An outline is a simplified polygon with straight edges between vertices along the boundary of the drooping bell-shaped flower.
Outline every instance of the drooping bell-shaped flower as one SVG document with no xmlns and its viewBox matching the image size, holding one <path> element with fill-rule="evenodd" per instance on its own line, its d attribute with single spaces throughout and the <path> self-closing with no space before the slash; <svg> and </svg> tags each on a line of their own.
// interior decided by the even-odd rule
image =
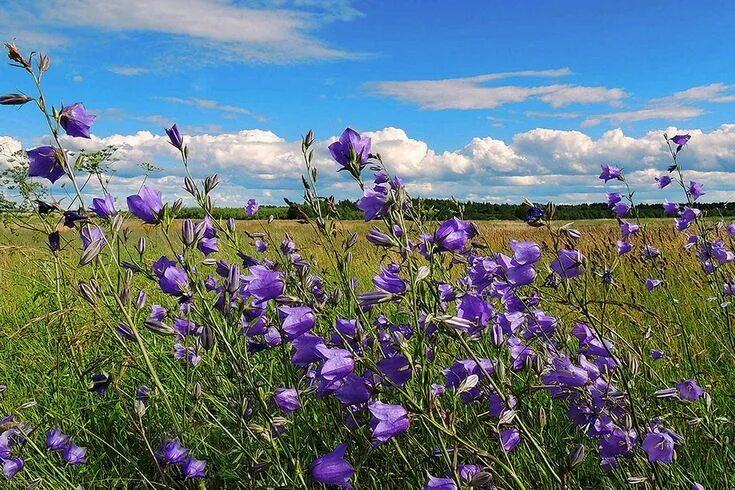
<svg viewBox="0 0 735 490">
<path fill-rule="evenodd" d="M 520 434 L 518 430 L 514 428 L 508 428 L 500 431 L 500 437 L 502 448 L 507 454 L 517 447 L 521 440 Z"/>
<path fill-rule="evenodd" d="M 128 208 L 130 212 L 147 223 L 155 224 L 159 222 L 161 218 L 160 214 L 163 208 L 163 205 L 160 192 L 148 186 L 142 186 L 138 194 L 127 197 Z"/>
<path fill-rule="evenodd" d="M 622 180 L 622 169 L 614 166 L 607 165 L 606 163 L 601 166 L 602 171 L 598 179 L 604 180 L 606 184 L 610 180 Z"/>
<path fill-rule="evenodd" d="M 29 166 L 28 173 L 29 177 L 40 177 L 48 179 L 53 184 L 66 173 L 57 150 L 57 149 L 51 146 L 43 146 L 27 151 L 27 155 L 29 160 Z"/>
<path fill-rule="evenodd" d="M 706 194 L 703 190 L 703 184 L 693 181 L 691 181 L 689 186 L 688 191 L 694 200 L 698 200 L 702 196 Z"/>
<path fill-rule="evenodd" d="M 24 459 L 20 458 L 14 458 L 10 459 L 5 459 L 2 463 L 2 470 L 5 477 L 9 480 L 13 478 L 16 474 L 22 470 L 25 465 Z"/>
<path fill-rule="evenodd" d="M 692 401 L 696 401 L 705 394 L 705 390 L 697 384 L 696 380 L 692 379 L 687 380 L 676 383 L 676 387 L 680 398 L 685 400 Z"/>
<path fill-rule="evenodd" d="M 429 481 L 423 486 L 423 490 L 457 490 L 457 487 L 454 481 L 450 478 L 443 478 L 435 477 L 429 474 Z"/>
<path fill-rule="evenodd" d="M 82 102 L 77 102 L 62 108 L 59 117 L 59 122 L 69 136 L 76 137 L 90 138 L 90 129 L 92 125 L 96 120 L 96 116 L 87 112 Z"/>
<path fill-rule="evenodd" d="M 182 447 L 178 438 L 166 440 L 158 450 L 156 453 L 158 460 L 165 464 L 178 464 L 184 461 L 189 452 L 187 448 Z"/>
<path fill-rule="evenodd" d="M 104 198 L 93 198 L 92 203 L 92 210 L 101 218 L 106 218 L 111 217 L 117 214 L 117 211 L 115 207 L 114 200 L 113 196 L 109 194 L 105 194 Z"/>
<path fill-rule="evenodd" d="M 551 269 L 563 278 L 568 279 L 576 277 L 582 274 L 584 271 L 583 263 L 585 258 L 579 251 L 575 250 L 564 249 L 559 251 L 558 256 L 551 264 Z"/>
<path fill-rule="evenodd" d="M 206 478 L 206 461 L 202 460 L 197 460 L 196 458 L 189 456 L 191 457 L 186 458 L 181 465 L 182 472 L 187 479 L 202 478 Z"/>
<path fill-rule="evenodd" d="M 674 447 L 674 440 L 668 433 L 664 432 L 655 431 L 647 434 L 642 444 L 642 448 L 646 453 L 650 462 L 660 462 L 670 464 L 672 463 L 675 452 Z"/>
<path fill-rule="evenodd" d="M 277 406 L 288 415 L 289 415 L 301 407 L 301 403 L 299 399 L 298 390 L 291 388 L 280 388 L 275 390 L 273 397 Z"/>
<path fill-rule="evenodd" d="M 410 422 L 407 411 L 401 405 L 391 405 L 383 403 L 379 401 L 376 401 L 367 406 L 372 415 L 370 425 L 373 431 L 373 444 L 378 445 L 386 442 L 391 438 L 396 436 L 404 432 L 409 428 Z"/>
<path fill-rule="evenodd" d="M 70 441 L 61 454 L 66 462 L 71 465 L 77 465 L 86 463 L 87 447 L 80 447 L 71 442 Z"/>
<path fill-rule="evenodd" d="M 311 473 L 314 479 L 323 484 L 336 486 L 344 488 L 352 488 L 349 479 L 353 476 L 355 471 L 353 466 L 345 459 L 345 453 L 349 444 L 345 443 L 338 446 L 335 450 L 316 459 L 311 464 Z"/>
<path fill-rule="evenodd" d="M 64 434 L 58 429 L 52 429 L 47 435 L 46 440 L 46 444 L 48 449 L 54 451 L 58 451 L 64 449 L 67 445 L 69 441 L 69 436 Z"/>
</svg>

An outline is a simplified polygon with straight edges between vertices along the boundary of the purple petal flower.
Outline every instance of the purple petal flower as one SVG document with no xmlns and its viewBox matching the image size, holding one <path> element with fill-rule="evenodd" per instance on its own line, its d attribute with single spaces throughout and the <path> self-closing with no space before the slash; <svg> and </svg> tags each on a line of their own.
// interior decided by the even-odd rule
<svg viewBox="0 0 735 490">
<path fill-rule="evenodd" d="M 663 175 L 654 179 L 657 183 L 659 189 L 662 189 L 668 186 L 672 181 L 671 177 L 665 174 Z"/>
<path fill-rule="evenodd" d="M 453 480 L 449 478 L 443 478 L 435 477 L 429 474 L 429 481 L 424 485 L 423 490 L 457 490 L 457 487 Z"/>
<path fill-rule="evenodd" d="M 366 187 L 363 192 L 363 197 L 357 202 L 357 208 L 364 212 L 364 219 L 366 222 L 384 216 L 390 208 L 390 195 L 386 186 L 376 186 L 372 189 Z"/>
<path fill-rule="evenodd" d="M 629 205 L 621 201 L 617 203 L 612 207 L 612 208 L 617 218 L 622 218 L 626 216 L 630 210 L 631 208 Z"/>
<path fill-rule="evenodd" d="M 696 208 L 692 208 L 688 206 L 685 206 L 680 215 L 681 218 L 685 220 L 690 222 L 694 221 L 699 218 L 701 214 L 701 210 Z"/>
<path fill-rule="evenodd" d="M 682 145 L 682 146 L 687 144 L 691 137 L 688 133 L 684 135 L 676 135 L 670 139 L 677 145 Z"/>
<path fill-rule="evenodd" d="M 552 270 L 562 277 L 567 279 L 576 277 L 582 274 L 584 271 L 583 263 L 585 258 L 579 251 L 575 250 L 564 249 L 559 251 L 558 258 L 551 263 Z"/>
<path fill-rule="evenodd" d="M 628 238 L 638 233 L 641 227 L 637 224 L 631 223 L 623 220 L 620 224 L 621 233 L 624 238 Z"/>
<path fill-rule="evenodd" d="M 96 116 L 88 113 L 81 101 L 67 106 L 63 107 L 59 116 L 59 122 L 69 136 L 76 137 L 90 138 L 90 131 L 91 125 L 96 121 Z"/>
<path fill-rule="evenodd" d="M 180 342 L 174 343 L 174 359 L 180 360 L 185 359 L 190 367 L 196 367 L 202 359 L 202 356 L 197 354 L 197 352 L 194 346 L 185 346 Z"/>
<path fill-rule="evenodd" d="M 702 196 L 706 194 L 703 190 L 703 184 L 691 180 L 688 190 L 689 193 L 695 201 Z"/>
<path fill-rule="evenodd" d="M 128 196 L 127 199 L 128 208 L 130 212 L 147 223 L 155 224 L 159 222 L 161 218 L 160 214 L 163 208 L 160 192 L 147 186 L 143 186 L 137 195 Z"/>
<path fill-rule="evenodd" d="M 245 208 L 247 216 L 251 216 L 255 215 L 258 211 L 260 206 L 259 205 L 255 199 L 249 199 Z"/>
<path fill-rule="evenodd" d="M 189 452 L 187 448 L 182 447 L 178 438 L 166 440 L 156 453 L 157 458 L 164 464 L 178 464 L 184 461 Z"/>
<path fill-rule="evenodd" d="M 159 286 L 164 293 L 174 296 L 182 295 L 188 288 L 188 283 L 189 279 L 187 274 L 182 268 L 171 265 L 164 269 L 159 278 Z"/>
<path fill-rule="evenodd" d="M 367 163 L 371 149 L 371 138 L 362 136 L 351 128 L 346 128 L 340 137 L 339 140 L 329 145 L 329 150 L 333 158 L 345 169 L 351 167 L 354 163 L 361 170 Z"/>
<path fill-rule="evenodd" d="M 470 329 L 474 331 L 467 331 L 468 334 L 473 335 L 486 327 L 494 313 L 492 306 L 483 298 L 475 294 L 466 294 L 463 298 L 457 309 L 457 313 L 460 318 L 467 320 L 473 324 L 478 329 Z"/>
<path fill-rule="evenodd" d="M 64 212 L 64 225 L 68 228 L 74 228 L 76 222 L 87 219 L 86 215 L 78 211 L 74 210 L 68 210 Z"/>
<path fill-rule="evenodd" d="M 343 349 L 330 349 L 322 344 L 315 347 L 317 353 L 323 361 L 319 368 L 317 375 L 319 378 L 331 383 L 331 382 L 342 379 L 354 370 L 354 357 L 350 351 Z"/>
<path fill-rule="evenodd" d="M 92 210 L 101 218 L 107 218 L 116 215 L 117 211 L 115 207 L 114 200 L 113 196 L 109 194 L 105 194 L 104 198 L 94 198 L 92 201 Z"/>
<path fill-rule="evenodd" d="M 286 339 L 290 341 L 310 331 L 315 325 L 316 318 L 312 309 L 305 306 L 301 306 L 291 307 L 283 306 L 279 308 L 279 314 L 283 320 L 282 329 L 286 335 Z"/>
<path fill-rule="evenodd" d="M 631 251 L 632 249 L 632 245 L 630 242 L 617 240 L 618 255 L 622 255 L 627 253 Z"/>
<path fill-rule="evenodd" d="M 307 333 L 298 337 L 291 342 L 295 350 L 291 360 L 296 365 L 304 367 L 308 366 L 311 363 L 316 362 L 322 359 L 321 355 L 319 354 L 318 349 L 325 347 L 323 338 L 312 334 Z"/>
<path fill-rule="evenodd" d="M 678 391 L 680 398 L 685 400 L 692 401 L 696 401 L 705 394 L 705 390 L 697 384 L 696 380 L 690 379 L 675 384 Z"/>
<path fill-rule="evenodd" d="M 534 242 L 519 242 L 515 240 L 510 240 L 510 246 L 514 253 L 513 259 L 515 263 L 519 265 L 534 264 L 540 259 L 542 254 L 540 246 Z"/>
<path fill-rule="evenodd" d="M 183 150 L 183 138 L 178 129 L 177 125 L 175 123 L 171 128 L 165 129 L 167 135 L 168 135 L 170 143 L 179 150 Z"/>
<path fill-rule="evenodd" d="M 611 207 L 622 200 L 622 197 L 620 193 L 614 192 L 610 192 L 612 193 L 607 193 L 608 205 L 609 206 Z"/>
<path fill-rule="evenodd" d="M 116 327 L 116 331 L 126 339 L 132 342 L 136 341 L 135 335 L 131 328 L 127 325 L 123 323 L 119 323 Z"/>
<path fill-rule="evenodd" d="M 65 170 L 60 159 L 56 148 L 49 146 L 43 146 L 28 151 L 27 154 L 29 161 L 29 166 L 28 173 L 29 177 L 40 177 L 48 179 L 53 184 L 65 174 Z"/>
<path fill-rule="evenodd" d="M 669 464 L 673 462 L 674 450 L 674 441 L 668 433 L 660 432 L 649 432 L 646 436 L 642 444 L 642 448 L 646 453 L 650 462 L 661 462 Z"/>
<path fill-rule="evenodd" d="M 391 238 L 385 233 L 373 228 L 366 235 L 366 239 L 373 244 L 377 246 L 388 247 L 392 246 L 393 242 Z"/>
<path fill-rule="evenodd" d="M 475 226 L 471 223 L 454 217 L 442 223 L 436 231 L 433 238 L 440 250 L 459 252 L 463 250 L 467 242 L 478 234 Z"/>
<path fill-rule="evenodd" d="M 645 245 L 642 254 L 643 259 L 646 260 L 650 260 L 660 255 L 660 250 L 657 248 L 650 245 Z"/>
<path fill-rule="evenodd" d="M 206 257 L 212 253 L 219 251 L 217 238 L 203 238 L 197 242 L 197 247 Z"/>
<path fill-rule="evenodd" d="M 480 467 L 476 465 L 472 464 L 457 464 L 457 471 L 460 477 L 461 482 L 465 484 L 470 484 L 475 476 L 482 471 Z"/>
<path fill-rule="evenodd" d="M 397 355 L 395 356 L 386 358 L 378 362 L 377 367 L 379 372 L 393 383 L 399 386 L 405 385 L 410 379 L 412 375 L 412 370 L 407 358 L 403 355 Z"/>
<path fill-rule="evenodd" d="M 53 429 L 47 434 L 46 441 L 47 447 L 49 450 L 56 451 L 64 449 L 67 445 L 69 441 L 69 436 L 64 434 L 58 429 Z"/>
<path fill-rule="evenodd" d="M 106 243 L 106 238 L 104 232 L 101 227 L 97 226 L 93 227 L 87 225 L 82 228 L 80 233 L 80 237 L 85 250 L 89 247 L 92 242 L 99 241 Z"/>
<path fill-rule="evenodd" d="M 280 388 L 275 390 L 273 398 L 277 406 L 288 415 L 301 408 L 301 404 L 297 390 L 292 388 Z"/>
<path fill-rule="evenodd" d="M 645 282 L 646 287 L 648 291 L 652 291 L 656 288 L 662 284 L 662 281 L 657 279 L 648 278 Z"/>
<path fill-rule="evenodd" d="M 249 269 L 251 275 L 246 277 L 245 280 L 247 283 L 246 291 L 255 298 L 257 303 L 261 303 L 277 297 L 283 294 L 285 286 L 282 273 L 276 271 L 272 271 L 263 266 L 254 266 Z"/>
<path fill-rule="evenodd" d="M 181 466 L 182 471 L 186 479 L 202 478 L 206 478 L 206 461 L 202 460 L 198 460 L 195 458 L 190 456 L 184 460 Z"/>
<path fill-rule="evenodd" d="M 664 357 L 664 353 L 661 351 L 656 349 L 652 349 L 650 355 L 651 353 L 651 358 L 654 360 L 658 360 Z"/>
<path fill-rule="evenodd" d="M 396 436 L 404 432 L 409 428 L 410 422 L 407 411 L 402 406 L 385 404 L 379 401 L 376 401 L 367 406 L 372 415 L 370 425 L 373 431 L 373 445 L 379 445 Z"/>
<path fill-rule="evenodd" d="M 201 335 L 202 327 L 198 325 L 193 321 L 183 318 L 176 318 L 174 321 L 173 328 L 180 337 L 186 337 L 190 335 Z"/>
<path fill-rule="evenodd" d="M 201 233 L 204 238 L 213 238 L 217 235 L 211 219 L 209 215 L 205 215 L 204 219 L 196 224 L 195 229 L 197 233 Z"/>
<path fill-rule="evenodd" d="M 500 438 L 503 450 L 508 453 L 517 447 L 521 439 L 520 434 L 518 430 L 513 428 L 509 428 L 501 431 L 500 434 Z"/>
<path fill-rule="evenodd" d="M 136 400 L 147 402 L 150 396 L 152 389 L 146 385 L 141 385 L 136 391 Z"/>
<path fill-rule="evenodd" d="M 260 253 L 264 253 L 267 249 L 268 247 L 268 243 L 263 240 L 259 238 L 255 240 L 255 247 L 256 251 Z"/>
<path fill-rule="evenodd" d="M 382 171 L 381 171 L 374 173 L 374 183 L 376 184 L 380 184 L 384 183 L 389 182 L 390 178 L 389 178 L 388 174 Z"/>
<path fill-rule="evenodd" d="M 606 184 L 609 180 L 622 180 L 622 169 L 612 166 L 606 164 L 601 166 L 602 171 L 599 177 L 602 180 L 604 180 Z"/>
<path fill-rule="evenodd" d="M 69 442 L 69 443 L 63 451 L 62 455 L 64 460 L 71 465 L 75 465 L 84 464 L 86 461 L 87 447 L 80 447 L 76 446 L 73 442 Z"/>
<path fill-rule="evenodd" d="M 7 459 L 3 461 L 2 466 L 3 473 L 5 477 L 9 480 L 13 478 L 18 472 L 22 470 L 25 465 L 24 459 L 20 458 L 15 458 L 13 459 Z"/>
<path fill-rule="evenodd" d="M 664 213 L 667 215 L 674 215 L 678 213 L 678 204 L 674 202 L 670 202 L 666 199 L 663 204 Z"/>
<path fill-rule="evenodd" d="M 155 320 L 160 322 L 166 317 L 168 313 L 167 309 L 159 305 L 151 305 L 151 313 L 149 317 L 150 319 Z"/>
<path fill-rule="evenodd" d="M 406 289 L 406 283 L 399 275 L 400 267 L 396 264 L 391 264 L 390 266 L 382 269 L 380 274 L 374 276 L 373 282 L 376 287 L 392 294 L 398 294 L 404 292 Z"/>
<path fill-rule="evenodd" d="M 344 459 L 348 444 L 345 443 L 340 445 L 332 452 L 324 455 L 314 460 L 311 464 L 311 473 L 314 479 L 323 484 L 337 486 L 345 488 L 352 488 L 349 479 L 353 476 L 355 471 L 352 465 Z"/>
<path fill-rule="evenodd" d="M 525 218 L 526 223 L 533 226 L 535 225 L 539 225 L 543 218 L 545 213 L 543 209 L 538 206 L 532 206 L 527 212 Z"/>
</svg>

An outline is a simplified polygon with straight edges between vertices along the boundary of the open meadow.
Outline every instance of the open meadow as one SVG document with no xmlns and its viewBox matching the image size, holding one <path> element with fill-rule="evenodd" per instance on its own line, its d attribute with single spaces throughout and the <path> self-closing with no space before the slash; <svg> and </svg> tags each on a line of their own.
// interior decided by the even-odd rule
<svg viewBox="0 0 735 490">
<path fill-rule="evenodd" d="M 463 404 L 460 393 L 447 392 L 439 399 L 426 395 L 420 383 L 407 382 L 405 395 L 445 420 L 446 427 L 437 433 L 416 415 L 407 434 L 377 448 L 371 444 L 365 428 L 345 426 L 338 401 L 311 394 L 305 372 L 292 366 L 282 348 L 255 353 L 237 375 L 204 354 L 194 370 L 174 359 L 171 337 L 143 332 L 147 350 L 186 428 L 186 444 L 208 463 L 208 487 L 257 488 L 311 486 L 307 469 L 313 459 L 347 439 L 353 440 L 349 456 L 358 473 L 352 484 L 360 488 L 419 488 L 428 473 L 440 473 L 447 461 L 470 461 L 492 469 L 493 483 L 499 488 L 559 488 L 554 474 L 562 477 L 567 488 L 618 488 L 627 479 L 646 476 L 645 454 L 612 473 L 600 472 L 597 446 L 568 417 L 569 404 L 552 398 L 532 374 L 508 368 L 500 378 L 518 397 L 517 415 L 529 430 L 513 453 L 504 454 L 494 432 L 499 422 L 482 402 Z M 48 488 L 62 488 L 72 483 L 95 489 L 127 486 L 160 488 L 185 484 L 173 472 L 158 474 L 151 454 L 165 435 L 175 433 L 160 396 L 154 391 L 143 417 L 136 414 L 135 391 L 151 381 L 132 351 L 121 349 L 113 331 L 117 321 L 112 310 L 100 316 L 70 287 L 53 288 L 54 271 L 47 244 L 29 231 L 7 225 L 0 232 L 0 364 L 6 389 L 0 407 L 34 427 L 60 426 L 90 451 L 85 467 L 61 469 L 55 461 L 27 449 L 26 470 L 13 481 L 20 488 L 41 479 Z M 574 223 L 582 235 L 578 245 L 590 266 L 583 279 L 584 303 L 571 306 L 564 288 L 542 288 L 548 312 L 558 318 L 559 339 L 576 349 L 569 332 L 585 315 L 597 319 L 629 374 L 624 390 L 638 403 L 636 416 L 642 419 L 656 417 L 675 428 L 687 443 L 677 448 L 675 465 L 655 467 L 664 488 L 683 488 L 689 479 L 710 484 L 707 488 L 725 488 L 734 465 L 732 416 L 735 412 L 733 334 L 693 252 L 685 250 L 686 238 L 675 231 L 670 220 L 646 220 L 646 232 L 660 248 L 660 277 L 667 289 L 646 290 L 648 266 L 638 253 L 617 264 L 612 285 L 601 280 L 611 257 L 609 244 L 620 233 L 614 219 Z M 326 291 L 340 287 L 334 264 L 313 227 L 295 221 L 237 221 L 237 231 L 245 254 L 259 255 L 246 233 L 268 233 L 274 244 L 264 255 L 278 262 L 278 246 L 287 235 L 297 244 L 300 256 L 311 264 L 310 272 L 324 278 Z M 553 245 L 548 230 L 516 222 L 478 222 L 475 240 L 483 254 L 511 253 L 509 240 L 538 242 L 546 254 Z M 400 260 L 400 255 L 377 248 L 364 238 L 372 225 L 360 222 L 340 223 L 340 237 L 355 232 L 359 237 L 351 249 L 357 292 L 371 291 L 377 264 Z M 447 380 L 442 371 L 464 353 L 457 341 L 444 341 L 436 346 L 436 356 L 416 361 L 415 373 L 436 384 Z M 707 403 L 655 397 L 655 392 L 695 375 L 707 392 Z M 166 255 L 168 246 L 155 227 L 134 222 L 128 241 L 135 244 L 141 236 L 147 237 L 147 257 Z M 302 409 L 284 418 L 269 397 L 282 385 L 302 388 Z M 87 268 L 75 268 L 80 256 L 75 245 L 59 264 L 64 284 L 74 285 L 90 276 Z M 346 316 L 344 308 L 326 309 L 311 331 L 329 338 L 335 317 Z M 501 352 L 489 333 L 473 339 L 473 349 L 479 357 L 497 358 Z M 147 281 L 135 279 L 131 290 L 148 289 L 148 303 L 174 308 L 171 298 L 147 288 Z M 109 373 L 113 379 L 105 395 L 90 391 L 90 377 L 99 372 Z M 569 450 L 582 441 L 589 455 L 571 471 L 566 471 Z M 456 440 L 473 443 L 480 453 L 470 456 Z M 541 278 L 552 272 L 546 259 L 537 265 Z M 410 315 L 396 306 L 387 310 L 409 322 Z M 61 233 L 62 242 L 79 240 L 71 229 Z M 251 377 L 254 386 L 243 385 L 240 376 Z M 461 267 L 454 266 L 451 276 L 461 278 Z M 217 257 L 237 261 L 233 253 Z M 275 437 L 273 424 L 279 424 L 279 437 Z"/>
</svg>

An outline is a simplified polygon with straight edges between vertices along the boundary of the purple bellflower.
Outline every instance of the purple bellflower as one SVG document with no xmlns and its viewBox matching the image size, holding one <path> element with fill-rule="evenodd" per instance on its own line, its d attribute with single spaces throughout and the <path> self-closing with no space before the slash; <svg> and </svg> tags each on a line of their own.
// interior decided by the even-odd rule
<svg viewBox="0 0 735 490">
<path fill-rule="evenodd" d="M 604 180 L 606 184 L 610 180 L 623 180 L 622 174 L 622 170 L 623 169 L 605 164 L 601 166 L 602 171 L 598 179 Z"/>
<path fill-rule="evenodd" d="M 29 166 L 28 173 L 29 177 L 40 177 L 48 179 L 53 184 L 66 173 L 56 148 L 49 146 L 43 146 L 28 151 L 27 154 L 29 161 Z"/>
<path fill-rule="evenodd" d="M 355 471 L 353 466 L 344 458 L 348 445 L 345 443 L 338 446 L 335 450 L 316 459 L 311 464 L 311 473 L 314 479 L 323 484 L 336 486 L 351 489 L 352 485 L 349 483 L 349 479 L 353 476 Z"/>
<path fill-rule="evenodd" d="M 69 136 L 75 137 L 90 138 L 90 129 L 92 125 L 96 120 L 96 116 L 87 112 L 82 102 L 78 102 L 63 107 L 59 115 L 59 122 Z"/>
<path fill-rule="evenodd" d="M 329 150 L 332 156 L 342 167 L 342 169 L 350 169 L 354 164 L 360 171 L 367 163 L 371 149 L 371 138 L 362 136 L 351 128 L 346 128 L 340 137 L 339 140 L 329 145 Z"/>
<path fill-rule="evenodd" d="M 372 415 L 370 425 L 373 431 L 373 443 L 377 445 L 385 443 L 391 438 L 396 436 L 406 431 L 410 424 L 410 420 L 408 416 L 408 412 L 400 405 L 391 405 L 383 403 L 379 401 L 376 401 L 367 406 Z"/>
<path fill-rule="evenodd" d="M 154 224 L 158 223 L 161 218 L 160 214 L 163 208 L 160 192 L 147 186 L 142 186 L 138 194 L 127 197 L 128 208 L 130 212 L 147 223 Z"/>
</svg>

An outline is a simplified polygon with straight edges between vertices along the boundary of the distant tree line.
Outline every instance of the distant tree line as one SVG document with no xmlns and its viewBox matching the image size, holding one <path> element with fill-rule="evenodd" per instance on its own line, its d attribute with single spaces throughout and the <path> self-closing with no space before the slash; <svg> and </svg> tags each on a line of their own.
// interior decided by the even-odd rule
<svg viewBox="0 0 735 490">
<path fill-rule="evenodd" d="M 461 202 L 445 199 L 416 199 L 414 204 L 426 217 L 444 220 L 461 213 L 465 219 L 478 221 L 485 220 L 524 220 L 529 207 L 524 204 L 493 203 L 469 201 Z M 220 219 L 232 218 L 237 220 L 250 219 L 267 219 L 272 216 L 276 219 L 301 219 L 305 214 L 310 214 L 304 205 L 292 203 L 290 206 L 280 206 L 262 205 L 255 216 L 245 216 L 245 208 L 214 208 L 213 217 Z M 606 203 L 586 203 L 582 204 L 563 204 L 557 205 L 554 219 L 566 221 L 613 218 L 614 215 Z M 698 203 L 697 207 L 711 216 L 735 216 L 735 203 L 720 203 Z M 336 203 L 336 210 L 342 220 L 361 220 L 364 214 L 358 209 L 355 201 L 343 200 Z M 661 204 L 636 204 L 639 215 L 645 218 L 665 218 Z M 184 208 L 179 215 L 180 217 L 200 219 L 204 216 L 200 208 Z"/>
</svg>

